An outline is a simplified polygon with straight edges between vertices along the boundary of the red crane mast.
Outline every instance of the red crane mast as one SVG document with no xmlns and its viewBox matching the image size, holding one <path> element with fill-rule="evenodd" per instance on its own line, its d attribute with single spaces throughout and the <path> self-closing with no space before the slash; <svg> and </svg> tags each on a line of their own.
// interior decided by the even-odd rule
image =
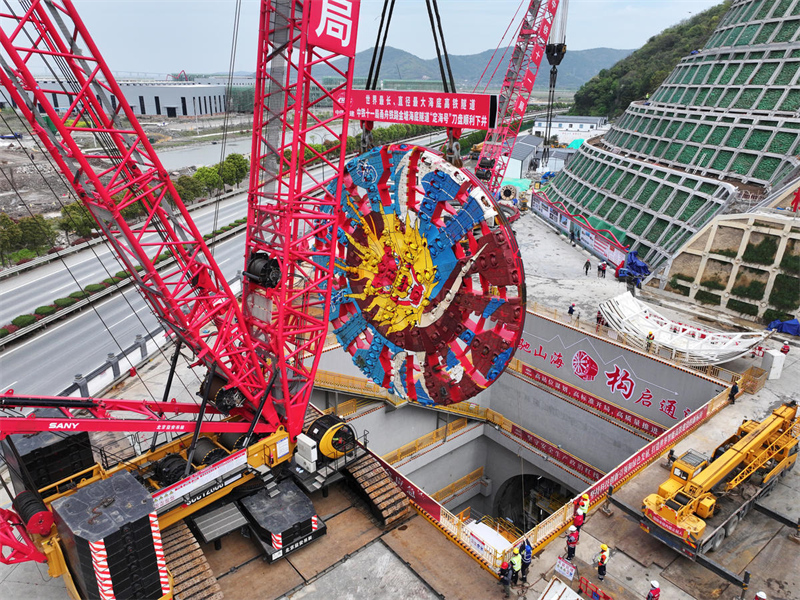
<svg viewBox="0 0 800 600">
<path fill-rule="evenodd" d="M 322 97 L 337 102 L 331 94 L 345 90 L 347 103 L 351 87 L 359 1 L 339 0 L 313 4 L 304 12 L 300 0 L 261 1 L 258 66 L 260 91 L 257 95 L 249 201 L 246 271 L 242 309 L 176 191 L 140 124 L 70 0 L 32 0 L 21 14 L 0 13 L 0 41 L 5 52 L 0 82 L 92 215 L 156 315 L 210 370 L 211 400 L 221 412 L 243 411 L 253 419 L 262 417 L 272 432 L 283 424 L 295 436 L 300 433 L 321 345 L 326 333 L 332 246 L 322 248 L 311 242 L 315 233 L 331 226 L 332 218 L 318 207 L 335 204 L 334 193 L 324 190 L 326 182 L 313 172 L 305 155 L 308 132 L 322 126 L 335 143 L 321 157 L 341 183 L 344 168 L 348 115 L 322 120 L 311 113 Z M 311 75 L 311 68 L 344 57 L 344 66 L 334 67 L 344 82 L 328 92 Z M 75 139 L 82 134 L 94 135 L 104 148 L 99 154 L 85 155 Z M 43 62 L 61 78 L 57 82 L 39 81 L 32 71 Z M 158 270 L 155 263 L 166 253 L 176 259 L 172 268 Z M 42 113 L 55 125 L 54 135 L 40 120 Z M 317 85 L 323 92 L 312 100 L 311 87 Z M 125 217 L 131 206 L 142 218 Z M 258 278 L 265 273 L 277 273 L 275 280 Z M 266 261 L 279 270 L 258 269 Z"/>
<path fill-rule="evenodd" d="M 497 125 L 489 129 L 479 158 L 475 173 L 478 178 L 484 181 L 490 191 L 495 194 L 501 186 L 515 142 L 525 114 L 530 96 L 541 62 L 544 58 L 546 45 L 560 0 L 531 0 L 518 32 L 500 92 Z"/>
</svg>

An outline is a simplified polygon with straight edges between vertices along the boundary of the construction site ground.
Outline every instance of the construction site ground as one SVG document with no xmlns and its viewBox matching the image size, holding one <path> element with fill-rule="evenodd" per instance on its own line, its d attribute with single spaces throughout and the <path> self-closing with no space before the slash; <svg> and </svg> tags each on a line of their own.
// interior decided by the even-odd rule
<svg viewBox="0 0 800 600">
<path fill-rule="evenodd" d="M 502 598 L 502 590 L 494 577 L 418 513 L 391 531 L 382 531 L 361 499 L 342 482 L 330 487 L 328 497 L 317 491 L 311 498 L 328 527 L 328 535 L 271 565 L 263 561 L 254 542 L 235 531 L 223 538 L 220 551 L 210 544 L 201 549 L 226 599 L 316 598 L 367 599 L 422 598 Z M 577 553 L 575 589 L 581 576 L 599 584 L 591 559 L 605 542 L 612 549 L 607 578 L 600 587 L 616 600 L 644 599 L 650 578 L 661 581 L 664 600 L 738 599 L 741 592 L 650 538 L 617 510 L 610 519 L 595 510 L 584 527 Z M 595 277 L 596 258 L 591 258 L 593 268 L 587 278 L 581 269 L 588 255 L 529 213 L 514 225 L 525 262 L 529 300 L 564 309 L 575 301 L 585 318 L 593 318 L 599 302 L 625 291 L 609 274 L 605 280 Z M 750 513 L 751 525 L 739 528 L 731 541 L 736 545 L 720 552 L 754 575 L 746 600 L 750 600 L 758 589 L 765 589 L 770 600 L 800 600 L 800 547 L 779 541 L 787 535 L 758 513 Z M 762 419 L 772 408 L 795 397 L 800 384 L 800 350 L 792 347 L 780 379 L 770 380 L 756 396 L 744 395 L 678 445 L 677 452 L 692 446 L 707 451 L 733 432 L 744 417 Z M 63 580 L 48 578 L 46 565 L 26 563 L 14 566 L 0 566 L 0 600 L 67 599 Z M 162 398 L 170 356 L 165 353 L 140 368 L 139 373 L 105 395 L 123 398 Z M 547 546 L 533 562 L 528 585 L 512 588 L 512 598 L 537 599 L 552 576 L 557 557 L 565 552 L 563 535 Z M 775 509 L 795 519 L 800 517 L 800 467 L 785 479 L 769 499 Z M 170 395 L 181 401 L 194 401 L 200 378 L 181 360 Z M 634 498 L 650 493 L 650 482 L 636 478 L 623 489 Z M 760 363 L 760 359 L 743 358 L 725 366 L 739 372 Z M 661 307 L 661 311 L 690 322 L 696 314 L 674 312 L 681 307 Z M 2 493 L 0 506 L 10 509 L 10 500 Z M 665 479 L 666 470 L 651 466 Z M 770 340 L 769 346 L 779 347 L 777 340 Z"/>
</svg>

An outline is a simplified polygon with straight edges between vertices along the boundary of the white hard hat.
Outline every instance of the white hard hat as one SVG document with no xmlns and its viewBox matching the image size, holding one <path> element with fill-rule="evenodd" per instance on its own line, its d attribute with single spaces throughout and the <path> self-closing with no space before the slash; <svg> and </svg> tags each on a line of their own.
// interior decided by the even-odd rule
<svg viewBox="0 0 800 600">
<path fill-rule="evenodd" d="M 577 530 L 576 526 L 572 525 L 573 526 L 570 526 L 568 531 L 571 532 L 577 531 Z"/>
<path fill-rule="evenodd" d="M 651 588 L 653 588 L 657 589 L 660 587 L 658 581 L 653 580 L 651 581 L 650 582 Z"/>
<path fill-rule="evenodd" d="M 756 594 L 756 598 L 762 600 L 766 600 L 767 598 L 767 597 L 765 593 L 766 592 L 760 591 Z"/>
</svg>

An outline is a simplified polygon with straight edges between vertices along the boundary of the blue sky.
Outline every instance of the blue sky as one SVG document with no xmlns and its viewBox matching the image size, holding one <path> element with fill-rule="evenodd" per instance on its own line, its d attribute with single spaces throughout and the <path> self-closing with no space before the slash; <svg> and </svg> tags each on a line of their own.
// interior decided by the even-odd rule
<svg viewBox="0 0 800 600">
<path fill-rule="evenodd" d="M 235 2 L 231 0 L 75 0 L 76 5 L 100 49 L 113 70 L 120 72 L 166 73 L 184 70 L 191 72 L 227 72 L 229 64 Z M 567 29 L 568 47 L 575 50 L 599 47 L 637 48 L 653 35 L 665 28 L 719 3 L 714 0 L 571 0 Z M 471 54 L 496 47 L 519 5 L 521 0 L 438 0 L 448 51 L 452 54 Z M 388 44 L 428 59 L 436 56 L 424 0 L 397 0 Z M 236 66 L 236 70 L 253 70 L 255 66 L 256 23 L 259 4 L 257 0 L 243 0 Z M 369 48 L 375 43 L 383 0 L 362 0 L 358 50 Z"/>
</svg>

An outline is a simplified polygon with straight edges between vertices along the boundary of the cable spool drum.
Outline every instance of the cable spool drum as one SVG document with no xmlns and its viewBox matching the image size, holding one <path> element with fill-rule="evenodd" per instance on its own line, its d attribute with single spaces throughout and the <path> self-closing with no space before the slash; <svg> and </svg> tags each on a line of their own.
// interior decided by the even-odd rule
<svg viewBox="0 0 800 600">
<path fill-rule="evenodd" d="M 356 445 L 356 435 L 350 426 L 333 415 L 324 415 L 313 422 L 309 427 L 306 433 L 311 439 L 317 442 L 319 453 L 330 459 L 337 459 L 354 449 Z"/>
<path fill-rule="evenodd" d="M 178 454 L 168 454 L 155 465 L 155 479 L 162 487 L 166 487 L 175 483 L 183 478 L 186 466 L 186 460 Z"/>
<path fill-rule="evenodd" d="M 198 439 L 192 461 L 195 466 L 207 466 L 216 462 L 228 456 L 228 453 L 214 444 L 210 438 L 202 437 Z"/>
<path fill-rule="evenodd" d="M 48 535 L 54 522 L 53 514 L 48 510 L 42 500 L 33 492 L 28 490 L 24 490 L 13 499 L 12 503 L 13 507 L 20 517 L 26 528 L 29 532 L 44 536 Z"/>
<path fill-rule="evenodd" d="M 218 436 L 218 443 L 231 452 L 238 450 L 244 447 L 244 443 L 246 438 L 246 434 L 234 432 L 226 432 Z M 255 434 L 251 437 L 251 441 L 255 441 L 260 438 Z"/>
<path fill-rule="evenodd" d="M 514 185 L 508 184 L 502 187 L 500 191 L 500 200 L 512 201 L 516 199 L 518 194 L 518 190 Z"/>
</svg>

